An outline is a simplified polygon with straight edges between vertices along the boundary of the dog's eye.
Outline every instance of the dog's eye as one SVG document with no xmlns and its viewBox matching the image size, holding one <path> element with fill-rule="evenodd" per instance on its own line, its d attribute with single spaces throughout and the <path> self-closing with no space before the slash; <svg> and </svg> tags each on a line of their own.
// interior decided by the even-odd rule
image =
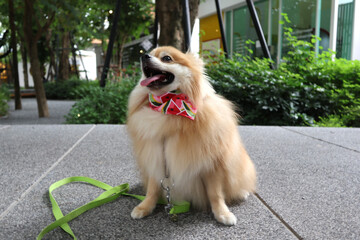
<svg viewBox="0 0 360 240">
<path fill-rule="evenodd" d="M 161 60 L 164 62 L 168 62 L 172 61 L 172 58 L 169 56 L 164 56 L 164 58 L 163 56 Z"/>
</svg>

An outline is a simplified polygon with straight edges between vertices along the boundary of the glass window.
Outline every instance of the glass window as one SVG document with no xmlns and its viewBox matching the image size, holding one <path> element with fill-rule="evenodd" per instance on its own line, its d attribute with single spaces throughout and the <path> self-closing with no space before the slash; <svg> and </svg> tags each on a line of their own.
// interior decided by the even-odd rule
<svg viewBox="0 0 360 240">
<path fill-rule="evenodd" d="M 291 23 L 285 23 L 285 27 L 290 27 L 294 30 L 292 34 L 300 40 L 310 41 L 315 32 L 316 24 L 316 9 L 318 0 L 282 0 L 282 7 L 279 0 L 262 0 L 255 3 L 256 10 L 273 60 L 277 59 L 278 53 L 278 47 L 280 47 L 281 57 L 289 50 L 286 46 L 286 38 L 283 37 L 283 33 L 278 34 L 281 27 L 279 23 L 280 13 L 286 13 Z M 245 3 L 242 7 L 226 12 L 226 34 L 230 48 L 232 53 L 236 52 L 245 55 L 250 55 L 246 48 L 249 47 L 253 52 L 253 56 L 262 57 L 263 53 L 247 6 Z M 321 40 L 319 44 L 322 48 L 320 52 L 329 48 L 331 13 L 331 0 L 321 0 L 320 30 L 320 36 Z M 256 43 L 252 45 L 246 45 L 246 40 L 251 40 Z M 350 0 L 340 0 L 343 1 L 352 1 Z"/>
<path fill-rule="evenodd" d="M 313 35 L 315 35 L 316 21 L 316 10 L 317 0 L 283 0 L 283 5 L 282 12 L 287 14 L 288 17 L 291 22 L 289 23 L 285 23 L 285 26 L 290 27 L 293 29 L 292 35 L 297 37 L 299 40 L 310 41 Z M 321 40 L 319 44 L 323 49 L 319 51 L 328 50 L 329 44 L 330 34 L 329 36 L 330 28 L 331 6 L 331 1 L 326 0 L 322 0 L 321 3 L 320 30 L 320 36 Z M 286 39 L 283 39 L 283 45 L 282 54 L 286 53 L 288 49 L 286 47 Z"/>
<path fill-rule="evenodd" d="M 226 34 L 226 38 L 228 50 L 231 55 L 232 50 L 231 41 L 231 37 L 232 21 L 232 11 L 228 11 L 227 13 L 226 11 L 225 17 L 225 21 L 226 31 L 225 29 L 226 33 L 224 34 Z"/>
<path fill-rule="evenodd" d="M 293 36 L 297 37 L 298 40 L 310 41 L 312 37 L 315 33 L 316 13 L 316 0 L 283 0 L 283 5 L 282 12 L 288 15 L 290 23 L 285 22 L 284 26 L 292 28 L 293 32 L 292 33 Z M 286 55 L 289 50 L 287 46 L 287 41 L 285 37 L 283 39 L 282 56 Z"/>
<path fill-rule="evenodd" d="M 222 46 L 220 29 L 217 14 L 213 14 L 213 15 L 200 19 L 200 26 L 201 52 L 206 51 L 206 52 L 210 52 L 212 54 L 217 54 L 217 52 Z"/>
<path fill-rule="evenodd" d="M 275 61 L 277 58 L 277 50 L 279 38 L 278 34 L 279 28 L 279 17 L 280 11 L 279 4 L 279 0 L 272 0 L 271 3 L 271 30 L 269 33 L 271 37 L 271 39 L 268 39 L 269 46 L 271 55 L 273 60 Z"/>
<path fill-rule="evenodd" d="M 232 48 L 232 52 L 239 53 L 245 55 L 249 55 L 249 53 L 246 49 L 246 47 L 250 48 L 253 52 L 254 56 L 261 57 L 263 55 L 260 43 L 257 36 L 256 31 L 249 12 L 247 5 L 233 10 L 233 29 Z M 268 36 L 268 0 L 264 1 L 255 2 L 255 6 L 263 31 L 266 39 Z M 246 40 L 252 40 L 256 44 L 246 46 Z"/>
<path fill-rule="evenodd" d="M 241 7 L 243 8 L 235 9 L 233 12 L 233 34 L 232 45 L 233 52 L 242 54 L 246 54 L 245 46 L 245 42 L 249 39 L 248 31 L 249 23 L 249 18 L 247 15 L 247 11 L 246 7 Z"/>
<path fill-rule="evenodd" d="M 353 30 L 354 6 L 353 1 L 347 0 L 341 0 L 343 1 L 339 1 L 338 18 L 337 34 L 336 53 L 336 57 L 339 58 L 351 59 L 352 32 Z"/>
<path fill-rule="evenodd" d="M 320 36 L 321 40 L 319 45 L 324 49 L 320 49 L 320 53 L 323 51 L 327 51 L 329 48 L 330 34 L 331 14 L 331 1 L 323 0 L 322 0 L 321 9 L 320 31 Z"/>
</svg>

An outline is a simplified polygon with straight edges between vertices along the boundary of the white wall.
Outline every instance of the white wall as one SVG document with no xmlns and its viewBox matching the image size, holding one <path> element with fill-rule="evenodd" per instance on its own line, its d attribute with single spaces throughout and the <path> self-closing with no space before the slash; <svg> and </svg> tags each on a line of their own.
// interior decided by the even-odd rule
<svg viewBox="0 0 360 240">
<path fill-rule="evenodd" d="M 332 0 L 331 10 L 331 14 L 330 33 L 330 40 L 329 47 L 332 51 L 336 51 L 336 42 L 337 36 L 338 12 L 338 4 L 339 0 Z M 333 58 L 335 58 L 335 55 L 333 55 Z"/>
<path fill-rule="evenodd" d="M 85 69 L 87 70 L 88 79 L 91 80 L 95 80 L 97 77 L 96 55 L 94 51 L 90 51 L 80 50 L 82 57 L 83 63 L 84 61 L 84 66 L 82 65 L 79 55 L 78 51 L 77 54 L 77 58 L 76 56 L 77 65 L 80 71 L 83 71 L 85 65 Z M 19 77 L 20 87 L 25 87 L 24 81 L 23 66 L 22 62 L 19 62 L 18 65 Z M 29 71 L 30 67 L 30 64 L 28 63 L 27 71 L 28 71 L 29 86 L 32 87 L 34 86 L 33 79 L 33 78 Z M 85 72 L 80 72 L 80 78 L 82 79 L 86 79 Z M 47 64 L 46 69 L 48 69 L 48 65 Z M 70 61 L 72 61 L 72 58 L 70 58 Z"/>
<path fill-rule="evenodd" d="M 77 55 L 76 59 L 79 71 L 83 71 L 85 70 L 87 71 L 87 75 L 89 80 L 95 80 L 97 77 L 97 72 L 96 55 L 94 51 L 90 51 L 80 50 L 80 51 L 84 65 L 84 66 L 82 64 L 79 55 L 78 56 L 79 52 L 78 50 Z M 80 78 L 82 79 L 86 79 L 85 72 L 80 72 Z"/>
</svg>

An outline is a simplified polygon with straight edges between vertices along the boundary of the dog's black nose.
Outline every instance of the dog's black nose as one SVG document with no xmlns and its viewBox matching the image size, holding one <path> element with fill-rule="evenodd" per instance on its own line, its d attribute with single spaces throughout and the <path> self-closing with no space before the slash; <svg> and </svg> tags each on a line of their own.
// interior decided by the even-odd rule
<svg viewBox="0 0 360 240">
<path fill-rule="evenodd" d="M 145 55 L 141 56 L 141 61 L 143 65 L 144 66 L 148 64 L 149 64 L 151 57 L 149 54 L 143 54 Z"/>
<path fill-rule="evenodd" d="M 141 57 L 143 61 L 149 60 L 151 57 L 149 54 L 145 54 Z"/>
</svg>

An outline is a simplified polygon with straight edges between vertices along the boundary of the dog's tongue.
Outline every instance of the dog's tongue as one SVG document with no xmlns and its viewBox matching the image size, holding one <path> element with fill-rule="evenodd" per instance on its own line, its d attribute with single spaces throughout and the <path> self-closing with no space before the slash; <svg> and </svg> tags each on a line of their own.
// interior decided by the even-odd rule
<svg viewBox="0 0 360 240">
<path fill-rule="evenodd" d="M 166 76 L 162 74 L 160 74 L 147 78 L 140 82 L 140 85 L 143 86 L 147 86 L 151 83 L 155 81 L 161 80 L 161 81 L 165 79 L 166 77 Z"/>
</svg>

